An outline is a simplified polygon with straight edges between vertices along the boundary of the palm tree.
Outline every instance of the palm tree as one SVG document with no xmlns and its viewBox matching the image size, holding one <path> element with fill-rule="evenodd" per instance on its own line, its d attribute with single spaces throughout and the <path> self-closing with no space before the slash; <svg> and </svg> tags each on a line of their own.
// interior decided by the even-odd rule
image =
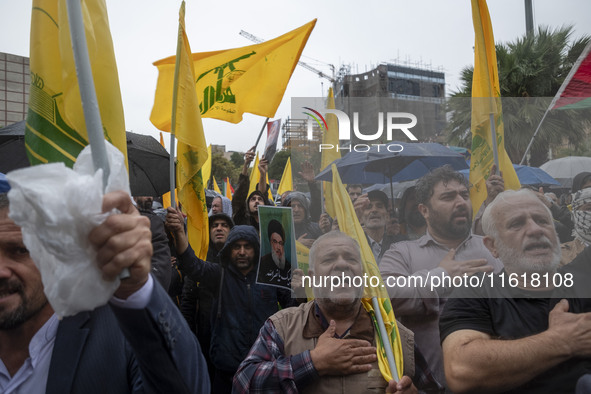
<svg viewBox="0 0 591 394">
<path fill-rule="evenodd" d="M 513 163 L 519 163 L 532 136 L 545 111 L 583 49 L 590 40 L 589 35 L 570 42 L 573 26 L 566 26 L 551 31 L 548 27 L 539 27 L 536 35 L 524 36 L 506 44 L 496 44 L 496 50 L 500 85 L 502 100 L 505 137 L 505 147 Z M 561 145 L 566 140 L 573 144 L 582 140 L 589 124 L 580 119 L 589 118 L 590 111 L 551 111 L 546 118 L 532 146 L 530 161 L 531 165 L 539 165 L 546 161 L 548 148 Z M 451 113 L 450 121 L 446 129 L 448 143 L 469 148 L 471 144 L 470 121 L 470 102 L 472 83 L 473 67 L 465 67 L 461 73 L 462 88 L 451 95 L 448 108 Z"/>
</svg>

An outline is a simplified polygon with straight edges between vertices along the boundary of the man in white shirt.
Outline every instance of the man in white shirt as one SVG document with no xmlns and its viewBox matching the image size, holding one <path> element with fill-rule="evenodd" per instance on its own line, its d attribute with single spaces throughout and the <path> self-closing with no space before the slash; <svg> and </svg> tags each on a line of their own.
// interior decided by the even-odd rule
<svg viewBox="0 0 591 394">
<path fill-rule="evenodd" d="M 88 239 L 97 251 L 97 262 L 107 280 L 115 280 L 124 269 L 129 269 L 130 276 L 122 281 L 109 305 L 58 320 L 44 294 L 40 273 L 31 258 L 23 240 L 21 230 L 8 216 L 8 200 L 5 194 L 0 194 L 0 393 L 46 393 L 81 392 L 87 393 L 120 392 L 208 392 L 209 384 L 206 367 L 198 344 L 179 312 L 160 285 L 149 275 L 152 250 L 149 220 L 141 215 L 134 207 L 128 194 L 122 192 L 108 193 L 103 200 L 103 211 L 117 209 L 122 213 L 113 215 L 91 231 Z"/>
</svg>

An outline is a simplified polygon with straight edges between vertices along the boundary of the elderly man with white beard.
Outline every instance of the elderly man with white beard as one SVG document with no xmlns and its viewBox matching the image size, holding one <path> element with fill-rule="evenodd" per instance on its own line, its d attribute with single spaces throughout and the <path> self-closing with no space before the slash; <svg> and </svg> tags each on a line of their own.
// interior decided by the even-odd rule
<svg viewBox="0 0 591 394">
<path fill-rule="evenodd" d="M 476 274 L 478 285 L 457 288 L 448 301 L 440 319 L 440 326 L 446 379 L 450 389 L 455 392 L 520 393 L 572 393 L 579 378 L 589 371 L 591 364 L 591 313 L 581 313 L 588 309 L 581 303 L 568 301 L 559 297 L 565 287 L 572 286 L 573 275 L 557 271 L 560 260 L 560 246 L 550 211 L 530 190 L 504 191 L 487 208 L 483 216 L 484 243 L 494 256 L 500 258 L 505 268 L 500 274 Z"/>
</svg>

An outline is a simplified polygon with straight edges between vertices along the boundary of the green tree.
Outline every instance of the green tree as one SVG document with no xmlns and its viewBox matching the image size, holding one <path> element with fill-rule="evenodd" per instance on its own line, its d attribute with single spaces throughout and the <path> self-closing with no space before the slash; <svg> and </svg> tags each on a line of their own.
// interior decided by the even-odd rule
<svg viewBox="0 0 591 394">
<path fill-rule="evenodd" d="M 242 166 L 236 167 L 232 162 L 228 160 L 222 155 L 218 153 L 212 155 L 212 174 L 216 179 L 219 183 L 223 178 L 229 177 L 232 184 L 237 184 L 239 174 Z"/>
<path fill-rule="evenodd" d="M 283 174 L 284 169 L 288 159 L 291 155 L 291 152 L 286 150 L 281 150 L 275 154 L 272 161 L 269 166 L 268 171 L 268 175 L 269 179 L 280 180 Z"/>
<path fill-rule="evenodd" d="M 506 44 L 501 43 L 496 45 L 498 68 L 503 110 L 505 147 L 513 163 L 519 163 L 537 127 L 550 103 L 590 38 L 587 36 L 571 41 L 572 25 L 552 30 L 546 27 L 539 27 L 537 33 L 529 37 L 524 36 Z M 547 160 L 548 148 L 560 146 L 566 138 L 572 145 L 584 138 L 585 121 L 581 120 L 590 116 L 579 111 L 551 111 L 546 117 L 532 146 L 530 164 L 538 166 Z M 473 67 L 466 67 L 461 72 L 462 87 L 452 94 L 448 104 L 448 109 L 452 114 L 446 130 L 448 143 L 470 148 L 471 143 L 470 120 L 470 102 L 473 72 Z"/>
<path fill-rule="evenodd" d="M 230 158 L 230 160 L 235 167 L 239 168 L 243 166 L 244 162 L 244 154 L 242 153 L 237 152 L 233 152 Z"/>
</svg>

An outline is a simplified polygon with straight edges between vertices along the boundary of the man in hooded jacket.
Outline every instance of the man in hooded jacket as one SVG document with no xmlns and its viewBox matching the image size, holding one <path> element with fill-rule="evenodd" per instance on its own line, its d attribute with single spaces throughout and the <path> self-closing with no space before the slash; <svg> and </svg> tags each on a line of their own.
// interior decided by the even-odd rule
<svg viewBox="0 0 591 394">
<path fill-rule="evenodd" d="M 259 260 L 260 247 L 258 234 L 254 227 L 249 225 L 237 225 L 230 231 L 226 243 L 219 253 L 220 264 L 203 261 L 198 258 L 190 245 L 178 257 L 179 268 L 193 280 L 210 284 L 215 296 L 212 307 L 212 328 L 210 357 L 215 369 L 212 393 L 230 393 L 233 377 L 240 363 L 246 356 L 250 348 L 256 339 L 260 329 L 268 317 L 278 311 L 278 304 L 285 308 L 296 304 L 296 300 L 292 298 L 290 290 L 256 283 L 256 265 Z M 179 225 L 177 231 L 185 231 Z M 172 222 L 169 227 L 174 227 Z"/>
<path fill-rule="evenodd" d="M 310 203 L 306 195 L 301 192 L 294 191 L 289 194 L 283 203 L 284 206 L 287 206 L 292 208 L 295 232 L 295 236 L 297 240 L 309 248 L 317 238 L 321 236 L 322 232 L 317 222 L 312 222 L 310 216 Z"/>
</svg>

